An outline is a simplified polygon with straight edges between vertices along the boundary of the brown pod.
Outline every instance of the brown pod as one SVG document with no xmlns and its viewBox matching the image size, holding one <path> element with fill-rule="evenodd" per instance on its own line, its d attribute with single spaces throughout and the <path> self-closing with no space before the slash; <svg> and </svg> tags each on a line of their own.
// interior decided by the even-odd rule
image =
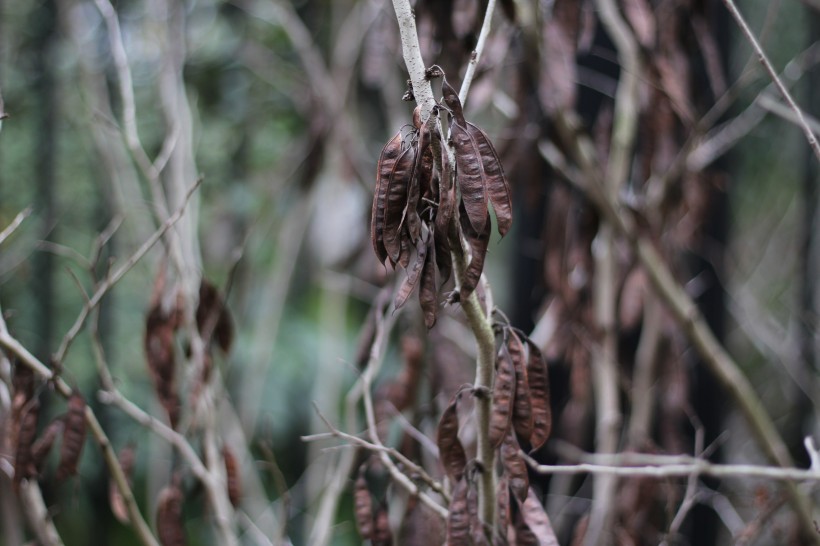
<svg viewBox="0 0 820 546">
<path fill-rule="evenodd" d="M 451 173 L 447 147 L 439 134 L 441 157 L 441 169 L 438 194 L 439 202 L 436 210 L 435 225 L 436 235 L 435 239 L 436 259 L 438 268 L 441 275 L 441 284 L 445 284 L 452 274 L 452 262 L 449 238 L 451 222 L 454 215 L 456 202 L 455 187 L 452 183 Z"/>
<path fill-rule="evenodd" d="M 400 131 L 383 147 L 377 166 L 376 184 L 371 214 L 371 239 L 374 250 L 380 262 L 384 263 L 388 256 L 383 242 L 384 230 L 384 222 L 387 190 L 389 185 L 389 179 L 396 161 L 402 150 L 402 137 Z"/>
<path fill-rule="evenodd" d="M 15 487 L 18 487 L 23 479 L 28 479 L 36 476 L 37 471 L 33 462 L 33 455 L 32 451 L 35 440 L 37 428 L 37 423 L 40 405 L 37 400 L 31 400 L 20 408 L 19 418 L 16 428 L 17 432 L 16 437 L 15 460 L 14 465 L 15 471 L 13 481 Z"/>
<path fill-rule="evenodd" d="M 178 485 L 174 483 L 163 488 L 158 496 L 156 515 L 156 523 L 158 539 L 163 546 L 184 546 L 186 542 L 182 519 L 182 502 L 183 498 L 182 493 Z"/>
<path fill-rule="evenodd" d="M 60 459 L 55 478 L 60 482 L 69 476 L 75 475 L 85 441 L 86 433 L 86 422 L 85 418 L 86 408 L 85 400 L 78 392 L 74 391 L 68 401 L 68 410 L 64 418 L 64 428 L 60 452 Z"/>
<path fill-rule="evenodd" d="M 468 483 L 467 479 L 463 477 L 456 485 L 452 493 L 447 522 L 447 546 L 469 546 L 471 542 L 470 539 L 470 520 L 468 508 Z"/>
<path fill-rule="evenodd" d="M 113 479 L 109 479 L 109 502 L 111 510 L 117 520 L 124 524 L 129 524 L 130 517 L 123 497 L 117 485 Z M 131 484 L 135 454 L 133 445 L 128 445 L 121 449 L 118 455 L 118 460 L 123 473 L 129 485 Z"/>
<path fill-rule="evenodd" d="M 372 541 L 372 546 L 390 546 L 392 543 L 392 535 L 389 524 L 388 512 L 386 506 L 381 505 L 374 516 L 374 523 Z"/>
<path fill-rule="evenodd" d="M 473 546 L 489 546 L 487 538 L 484 532 L 484 526 L 479 515 L 479 509 L 478 488 L 473 484 L 468 485 L 467 502 L 467 510 L 469 518 L 469 531 Z"/>
<path fill-rule="evenodd" d="M 510 427 L 513 397 L 515 385 L 515 373 L 512 361 L 505 347 L 497 354 L 496 371 L 492 393 L 492 408 L 489 425 L 488 438 L 492 446 L 496 448 L 501 444 Z"/>
<path fill-rule="evenodd" d="M 366 468 L 366 462 L 359 467 L 358 475 L 354 483 L 354 514 L 357 526 L 362 539 L 369 540 L 373 537 L 373 528 L 374 518 L 371 495 L 367 485 L 365 476 Z"/>
<path fill-rule="evenodd" d="M 386 195 L 384 222 L 384 233 L 383 242 L 389 258 L 394 263 L 400 262 L 402 251 L 402 236 L 403 216 L 408 199 L 408 187 L 414 176 L 416 149 L 413 145 L 404 150 L 398 158 L 389 177 Z"/>
<path fill-rule="evenodd" d="M 511 489 L 518 500 L 526 498 L 529 485 L 528 473 L 525 461 L 519 453 L 520 447 L 512 433 L 512 431 L 508 431 L 501 446 L 501 456 L 503 468 Z"/>
<path fill-rule="evenodd" d="M 398 290 L 394 301 L 394 307 L 397 309 L 401 308 L 406 302 L 421 278 L 427 254 L 429 248 L 428 241 L 432 235 L 428 230 L 417 243 L 416 247 L 417 251 L 416 258 L 411 268 L 407 271 L 407 275 Z"/>
<path fill-rule="evenodd" d="M 432 243 L 435 236 L 432 225 L 429 238 L 428 236 L 427 245 L 426 257 L 422 271 L 419 292 L 419 299 L 424 318 L 425 325 L 428 330 L 433 327 L 436 321 L 437 309 L 436 295 L 437 295 L 435 276 L 436 268 L 436 253 Z"/>
<path fill-rule="evenodd" d="M 524 525 L 519 525 L 518 529 L 519 533 L 524 527 L 535 537 L 536 541 L 529 543 L 539 546 L 558 546 L 559 544 L 547 514 L 531 488 L 529 488 L 523 501 L 519 500 L 519 511 L 521 519 Z"/>
<path fill-rule="evenodd" d="M 502 475 L 498 480 L 496 492 L 497 510 L 497 528 L 495 534 L 506 535 L 506 530 L 510 523 L 510 504 L 509 483 L 506 475 Z"/>
<path fill-rule="evenodd" d="M 171 427 L 175 429 L 179 418 L 180 404 L 176 388 L 175 376 L 176 366 L 174 347 L 174 336 L 179 324 L 177 312 L 164 312 L 159 302 L 155 302 L 146 318 L 146 329 L 144 339 L 144 347 L 148 366 L 158 398 L 168 414 Z"/>
<path fill-rule="evenodd" d="M 456 393 L 450 401 L 440 420 L 437 431 L 437 441 L 440 459 L 446 473 L 453 483 L 459 482 L 463 477 L 466 464 L 466 454 L 458 436 L 459 425 L 457 411 L 457 404 L 460 394 Z"/>
<path fill-rule="evenodd" d="M 464 279 L 460 287 L 460 300 L 466 300 L 475 289 L 479 281 L 482 274 L 491 232 L 491 225 L 489 221 L 489 212 L 485 211 L 487 221 L 482 232 L 476 232 L 468 219 L 464 210 L 463 200 L 460 204 L 460 222 L 462 230 L 470 245 L 471 253 L 471 259 L 464 276 Z"/>
<path fill-rule="evenodd" d="M 215 286 L 203 277 L 200 284 L 198 304 L 196 314 L 197 329 L 206 338 L 215 340 L 217 345 L 223 352 L 227 353 L 232 345 L 234 336 L 233 320 L 221 294 Z"/>
<path fill-rule="evenodd" d="M 432 176 L 432 169 L 433 165 L 430 145 L 431 141 L 431 126 L 434 116 L 430 116 L 425 124 L 418 130 L 418 141 L 414 144 L 417 148 L 415 156 L 416 163 L 413 168 L 413 175 L 409 182 L 407 202 L 403 214 L 403 221 L 406 225 L 411 241 L 415 242 L 421 235 L 421 220 L 419 214 L 420 198 L 422 194 L 422 183 L 429 187 L 429 180 Z"/>
<path fill-rule="evenodd" d="M 523 344 L 517 334 L 513 331 L 509 331 L 507 345 L 511 359 L 514 365 L 516 377 L 516 383 L 513 410 L 512 424 L 519 441 L 529 442 L 533 428 L 533 422 L 531 396 L 527 373 L 527 361 Z"/>
<path fill-rule="evenodd" d="M 477 145 L 464 125 L 454 122 L 451 126 L 451 137 L 455 151 L 457 180 L 462 200 L 468 219 L 474 230 L 479 233 L 484 232 L 485 224 L 489 221 L 487 206 L 488 199 L 487 188 L 487 182 Z"/>
<path fill-rule="evenodd" d="M 229 500 L 234 507 L 238 507 L 241 501 L 242 494 L 241 471 L 237 458 L 233 452 L 227 444 L 223 444 L 222 449 L 222 453 L 226 474 L 226 483 Z"/>
<path fill-rule="evenodd" d="M 41 436 L 34 443 L 31 448 L 32 458 L 32 463 L 38 474 L 41 470 L 45 459 L 48 455 L 58 435 L 62 434 L 64 427 L 64 423 L 62 419 L 57 419 L 52 421 Z"/>
<path fill-rule="evenodd" d="M 466 129 L 478 153 L 482 166 L 487 195 L 496 213 L 498 231 L 502 237 L 508 232 L 512 224 L 512 202 L 509 185 L 496 151 L 489 138 L 483 130 L 467 121 Z"/>
<path fill-rule="evenodd" d="M 529 350 L 527 365 L 527 370 L 533 417 L 533 429 L 530 438 L 530 443 L 533 450 L 539 449 L 550 436 L 552 425 L 549 379 L 548 371 L 540 349 L 531 341 L 527 339 Z"/>
</svg>

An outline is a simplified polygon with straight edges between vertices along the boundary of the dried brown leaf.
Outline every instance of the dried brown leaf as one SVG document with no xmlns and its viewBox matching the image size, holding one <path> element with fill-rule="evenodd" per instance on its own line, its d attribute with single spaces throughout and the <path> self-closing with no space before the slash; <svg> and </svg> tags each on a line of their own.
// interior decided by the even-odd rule
<svg viewBox="0 0 820 546">
<path fill-rule="evenodd" d="M 457 410 L 457 404 L 460 396 L 459 392 L 453 396 L 441 417 L 437 430 L 437 443 L 439 450 L 439 456 L 446 473 L 453 483 L 458 482 L 463 477 L 466 464 L 466 455 L 463 447 L 458 437 L 459 424 Z"/>
<path fill-rule="evenodd" d="M 527 356 L 520 338 L 514 331 L 509 331 L 507 346 L 515 371 L 516 382 L 513 409 L 512 424 L 519 441 L 529 442 L 533 431 L 533 419 L 532 404 L 527 372 Z"/>
<path fill-rule="evenodd" d="M 496 365 L 496 373 L 493 386 L 492 399 L 492 410 L 490 418 L 488 435 L 489 441 L 493 447 L 499 447 L 510 429 L 512 409 L 512 404 L 515 385 L 515 375 L 514 366 L 506 348 L 502 347 L 497 356 Z"/>
<path fill-rule="evenodd" d="M 377 166 L 376 184 L 371 214 L 371 239 L 374 250 L 380 262 L 384 263 L 388 257 L 383 240 L 384 235 L 386 198 L 389 181 L 396 161 L 402 150 L 402 141 L 401 130 L 383 147 Z"/>
<path fill-rule="evenodd" d="M 501 445 L 501 459 L 505 474 L 509 482 L 510 487 L 515 496 L 519 501 L 526 498 L 529 485 L 528 473 L 526 464 L 520 453 L 520 447 L 511 430 L 509 430 L 504 439 Z"/>
<path fill-rule="evenodd" d="M 86 433 L 86 423 L 85 419 L 86 405 L 84 398 L 76 390 L 68 399 L 68 410 L 64 419 L 64 428 L 60 452 L 60 460 L 56 474 L 57 481 L 61 481 L 70 476 L 75 475 L 85 441 Z"/>
<path fill-rule="evenodd" d="M 447 523 L 447 546 L 470 546 L 470 520 L 467 503 L 468 493 L 468 480 L 463 476 L 457 483 L 452 493 Z"/>
<path fill-rule="evenodd" d="M 529 350 L 527 369 L 531 400 L 533 420 L 533 429 L 530 438 L 530 442 L 533 451 L 539 449 L 550 436 L 552 425 L 552 418 L 550 396 L 549 376 L 545 361 L 539 348 L 531 341 L 527 339 Z"/>
</svg>

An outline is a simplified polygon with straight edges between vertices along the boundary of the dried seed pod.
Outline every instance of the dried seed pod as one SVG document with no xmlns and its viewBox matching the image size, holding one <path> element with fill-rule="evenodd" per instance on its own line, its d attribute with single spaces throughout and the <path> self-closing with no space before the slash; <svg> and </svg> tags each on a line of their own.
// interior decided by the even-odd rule
<svg viewBox="0 0 820 546">
<path fill-rule="evenodd" d="M 36 476 L 36 469 L 33 463 L 32 447 L 36 437 L 37 423 L 40 405 L 35 398 L 24 405 L 20 410 L 16 428 L 17 432 L 16 437 L 15 461 L 14 464 L 15 471 L 13 481 L 16 489 L 18 488 L 23 479 L 28 479 Z"/>
<path fill-rule="evenodd" d="M 466 271 L 463 282 L 460 287 L 460 298 L 465 301 L 475 289 L 479 281 L 482 274 L 491 232 L 491 228 L 489 220 L 489 212 L 484 212 L 487 218 L 483 232 L 476 232 L 468 219 L 464 211 L 464 204 L 462 200 L 460 204 L 460 222 L 462 230 L 470 245 L 472 257 Z"/>
<path fill-rule="evenodd" d="M 411 241 L 418 240 L 421 230 L 421 222 L 418 211 L 421 192 L 421 186 L 424 179 L 429 187 L 429 180 L 432 176 L 432 169 L 433 165 L 430 145 L 432 136 L 431 126 L 436 118 L 431 115 L 425 124 L 420 127 L 418 133 L 418 139 L 415 144 L 417 148 L 415 155 L 416 163 L 413 168 L 413 175 L 408 186 L 408 196 L 403 215 L 403 220 L 406 224 Z M 429 162 L 424 161 L 427 157 Z"/>
<path fill-rule="evenodd" d="M 387 190 L 389 186 L 389 181 L 394 165 L 402 150 L 402 139 L 400 131 L 383 147 L 377 166 L 376 186 L 371 214 L 371 239 L 374 250 L 380 262 L 384 263 L 388 257 L 383 240 Z"/>
<path fill-rule="evenodd" d="M 468 491 L 468 482 L 466 478 L 462 478 L 457 483 L 452 493 L 447 522 L 447 546 L 470 546 L 470 520 L 467 503 Z"/>
<path fill-rule="evenodd" d="M 64 428 L 60 452 L 60 460 L 56 474 L 56 480 L 62 481 L 69 476 L 75 475 L 85 441 L 86 433 L 86 423 L 85 419 L 86 409 L 86 404 L 84 399 L 78 392 L 74 391 L 68 401 L 68 410 L 64 419 Z"/>
<path fill-rule="evenodd" d="M 367 485 L 365 475 L 367 463 L 363 463 L 359 468 L 358 475 L 354 483 L 354 514 L 358 530 L 363 540 L 370 540 L 373 535 L 373 528 L 374 518 L 371 495 Z"/>
<path fill-rule="evenodd" d="M 455 90 L 449 83 L 444 76 L 442 83 L 442 96 L 446 105 L 449 109 L 455 121 L 463 126 L 467 124 L 463 114 L 463 108 L 457 92 Z"/>
<path fill-rule="evenodd" d="M 458 436 L 459 425 L 457 411 L 457 405 L 460 394 L 456 393 L 451 400 L 441 417 L 437 431 L 437 442 L 439 449 L 439 456 L 446 473 L 454 484 L 463 478 L 466 462 L 466 454 Z"/>
<path fill-rule="evenodd" d="M 436 253 L 432 243 L 435 236 L 432 226 L 427 242 L 427 248 L 425 262 L 422 270 L 419 291 L 419 299 L 424 318 L 425 324 L 428 329 L 432 328 L 436 322 L 437 306 L 436 296 L 437 294 L 435 277 L 436 267 Z"/>
<path fill-rule="evenodd" d="M 456 201 L 455 188 L 452 182 L 448 153 L 439 133 L 438 137 L 441 156 L 441 171 L 439 179 L 439 189 L 438 193 L 439 203 L 436 211 L 435 226 L 436 238 L 435 236 L 436 259 L 441 277 L 441 284 L 446 283 L 452 272 L 452 262 L 449 239 L 451 223 L 455 210 Z"/>
<path fill-rule="evenodd" d="M 156 515 L 156 523 L 158 539 L 163 546 L 184 546 L 186 542 L 182 519 L 182 503 L 183 497 L 182 492 L 176 482 L 162 489 L 158 497 Z"/>
<path fill-rule="evenodd" d="M 129 524 L 130 517 L 122 495 L 114 480 L 112 478 L 109 482 L 109 502 L 111 510 L 117 520 L 124 524 Z M 131 484 L 135 453 L 133 445 L 127 445 L 121 449 L 118 455 L 118 461 L 128 483 Z"/>
<path fill-rule="evenodd" d="M 390 546 L 392 543 L 392 535 L 389 524 L 389 520 L 387 508 L 385 505 L 381 505 L 375 514 L 372 541 L 372 546 Z"/>
<path fill-rule="evenodd" d="M 533 429 L 533 422 L 531 396 L 528 380 L 526 355 L 521 340 L 514 331 L 509 331 L 507 343 L 508 350 L 515 369 L 516 381 L 512 421 L 514 430 L 520 441 L 529 442 Z"/>
<path fill-rule="evenodd" d="M 175 381 L 176 362 L 174 350 L 174 338 L 175 332 L 178 327 L 178 317 L 176 312 L 165 312 L 157 300 L 150 310 L 146 319 L 146 329 L 144 339 L 144 346 L 149 370 L 158 398 L 168 414 L 171 427 L 175 429 L 179 418 L 180 404 Z"/>
<path fill-rule="evenodd" d="M 226 483 L 229 500 L 234 507 L 238 507 L 241 501 L 242 494 L 241 473 L 238 460 L 233 452 L 227 444 L 223 444 L 222 449 L 222 453 L 226 474 Z"/>
<path fill-rule="evenodd" d="M 473 546 L 489 546 L 482 522 L 479 513 L 478 488 L 472 484 L 469 485 L 467 496 L 467 509 L 469 520 L 469 531 Z"/>
<path fill-rule="evenodd" d="M 489 138 L 483 130 L 467 121 L 466 129 L 480 158 L 486 190 L 490 201 L 496 214 L 497 228 L 502 237 L 508 232 L 512 224 L 512 202 L 509 185 L 496 151 Z"/>
<path fill-rule="evenodd" d="M 519 453 L 520 447 L 510 429 L 505 437 L 501 446 L 501 456 L 503 468 L 509 483 L 510 487 L 517 499 L 522 500 L 526 497 L 529 486 L 528 472 L 525 462 Z"/>
<path fill-rule="evenodd" d="M 530 438 L 530 443 L 533 450 L 539 449 L 550 436 L 552 425 L 552 419 L 550 397 L 549 376 L 545 361 L 539 348 L 531 340 L 527 339 L 529 350 L 527 365 L 527 371 L 531 398 L 533 421 L 533 429 Z"/>
<path fill-rule="evenodd" d="M 414 176 L 416 148 L 411 145 L 400 154 L 394 165 L 387 184 L 384 220 L 383 242 L 389 258 L 394 263 L 400 262 L 402 251 L 402 225 L 403 215 L 408 199 L 408 187 Z"/>
<path fill-rule="evenodd" d="M 404 305 L 418 283 L 421 277 L 427 254 L 429 247 L 428 242 L 432 234 L 426 230 L 416 245 L 417 253 L 416 258 L 410 270 L 407 271 L 407 275 L 398 290 L 394 301 L 394 306 L 397 310 Z"/>
<path fill-rule="evenodd" d="M 200 284 L 199 293 L 199 300 L 196 312 L 196 320 L 198 331 L 207 338 L 213 338 L 221 350 L 227 354 L 233 342 L 234 332 L 233 320 L 227 307 L 221 295 L 215 286 L 203 277 Z"/>
<path fill-rule="evenodd" d="M 519 534 L 524 527 L 535 537 L 535 541 L 526 543 L 538 546 L 558 546 L 559 544 L 547 514 L 531 488 L 529 488 L 523 501 L 519 500 L 520 516 L 524 526 L 518 527 Z"/>
<path fill-rule="evenodd" d="M 510 505 L 509 483 L 506 475 L 502 475 L 498 481 L 496 492 L 497 508 L 497 525 L 495 534 L 500 534 L 504 536 L 510 523 Z"/>
<path fill-rule="evenodd" d="M 64 423 L 62 419 L 57 419 L 52 421 L 41 436 L 33 444 L 31 450 L 32 463 L 38 474 L 41 470 L 45 459 L 48 455 L 58 435 L 62 433 L 64 428 Z"/>
<path fill-rule="evenodd" d="M 493 399 L 492 410 L 490 418 L 488 438 L 492 446 L 497 448 L 502 442 L 510 427 L 513 396 L 515 384 L 515 373 L 513 364 L 506 348 L 502 347 L 497 356 L 496 365 L 496 373 L 493 386 Z"/>
<path fill-rule="evenodd" d="M 475 232 L 480 233 L 484 231 L 488 216 L 487 204 L 488 200 L 487 187 L 480 156 L 476 146 L 465 126 L 455 122 L 451 124 L 451 137 L 455 151 L 457 180 L 461 196 L 461 201 L 466 211 L 466 215 Z"/>
</svg>

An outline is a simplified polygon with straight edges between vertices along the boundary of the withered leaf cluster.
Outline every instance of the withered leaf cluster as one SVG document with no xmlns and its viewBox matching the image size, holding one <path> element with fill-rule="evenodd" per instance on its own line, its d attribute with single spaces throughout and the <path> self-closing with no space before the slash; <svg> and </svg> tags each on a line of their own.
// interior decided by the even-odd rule
<svg viewBox="0 0 820 546">
<path fill-rule="evenodd" d="M 491 202 L 496 214 L 499 233 L 504 236 L 512 224 L 512 206 L 509 187 L 497 154 L 489 138 L 479 127 L 465 120 L 460 99 L 444 78 L 442 86 L 444 107 L 435 108 L 427 120 L 421 120 L 419 107 L 414 112 L 412 129 L 406 136 L 400 131 L 384 146 L 378 162 L 371 220 L 371 241 L 379 262 L 403 267 L 408 273 L 395 298 L 395 308 L 401 308 L 418 285 L 420 302 L 426 326 L 431 329 L 436 320 L 438 291 L 452 274 L 451 242 L 460 241 L 459 233 L 467 240 L 472 256 L 460 288 L 460 297 L 466 299 L 475 288 L 482 273 L 490 235 L 491 220 L 488 207 Z M 450 113 L 450 140 L 444 139 L 439 116 L 442 108 Z M 432 76 L 444 75 L 437 66 L 427 72 Z M 455 160 L 453 165 L 450 159 L 450 147 Z"/>
</svg>

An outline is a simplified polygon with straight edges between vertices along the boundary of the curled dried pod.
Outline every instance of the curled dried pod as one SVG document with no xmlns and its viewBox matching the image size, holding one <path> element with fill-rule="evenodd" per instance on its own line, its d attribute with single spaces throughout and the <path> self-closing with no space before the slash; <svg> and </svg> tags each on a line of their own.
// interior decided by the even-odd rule
<svg viewBox="0 0 820 546">
<path fill-rule="evenodd" d="M 85 399 L 75 390 L 68 399 L 68 409 L 64 419 L 64 427 L 60 453 L 60 460 L 56 474 L 57 481 L 61 481 L 77 473 L 77 468 L 85 441 L 86 433 L 86 422 L 85 418 L 86 408 Z"/>
<path fill-rule="evenodd" d="M 383 148 L 378 161 L 377 168 L 376 185 L 371 214 L 371 240 L 376 254 L 380 262 L 384 263 L 388 256 L 383 242 L 387 192 L 395 163 L 402 151 L 402 138 L 400 130 Z"/>
<path fill-rule="evenodd" d="M 510 487 L 517 499 L 522 500 L 526 498 L 529 485 L 528 473 L 525 461 L 520 454 L 520 447 L 511 430 L 509 430 L 502 443 L 501 448 L 501 458 L 504 471 Z"/>
<path fill-rule="evenodd" d="M 40 404 L 35 398 L 24 405 L 20 410 L 18 420 L 15 427 L 17 432 L 16 437 L 15 458 L 14 467 L 15 469 L 13 481 L 18 488 L 23 479 L 28 479 L 36 475 L 36 469 L 33 463 L 33 459 L 32 448 L 35 441 Z"/>
<path fill-rule="evenodd" d="M 227 354 L 233 342 L 234 333 L 233 320 L 221 294 L 215 286 L 203 277 L 200 284 L 198 305 L 196 312 L 196 321 L 199 332 L 207 339 L 213 338 L 221 350 Z"/>
<path fill-rule="evenodd" d="M 392 543 L 392 535 L 389 524 L 389 520 L 387 508 L 383 503 L 376 512 L 374 516 L 372 543 L 373 546 L 390 546 Z"/>
<path fill-rule="evenodd" d="M 508 336 L 507 345 L 511 359 L 513 363 L 516 376 L 516 382 L 513 408 L 512 425 L 520 441 L 530 442 L 533 426 L 532 404 L 527 372 L 527 361 L 523 344 L 517 334 L 511 330 Z"/>
<path fill-rule="evenodd" d="M 533 429 L 530 438 L 530 443 L 533 450 L 539 449 L 550 436 L 552 425 L 549 378 L 546 363 L 540 350 L 531 340 L 527 339 L 529 351 L 527 365 L 527 372 L 531 399 L 533 422 Z"/>
<path fill-rule="evenodd" d="M 32 458 L 32 463 L 39 474 L 45 459 L 51 450 L 56 439 L 63 431 L 64 427 L 64 423 L 62 419 L 57 419 L 52 421 L 40 437 L 34 443 L 31 448 Z"/>
</svg>

